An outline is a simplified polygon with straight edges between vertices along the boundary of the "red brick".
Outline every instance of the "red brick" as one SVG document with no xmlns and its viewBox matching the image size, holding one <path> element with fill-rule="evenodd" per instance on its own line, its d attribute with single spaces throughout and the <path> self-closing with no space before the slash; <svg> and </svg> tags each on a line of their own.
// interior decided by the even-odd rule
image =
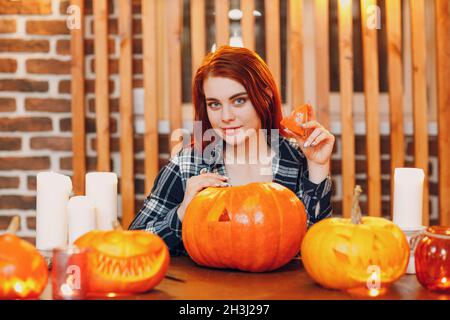
<svg viewBox="0 0 450 320">
<path fill-rule="evenodd" d="M 12 195 L 0 195 L 0 209 L 12 209 L 31 210 L 36 208 L 36 197 L 34 196 Z"/>
<path fill-rule="evenodd" d="M 7 132 L 21 131 L 25 132 L 38 131 L 52 131 L 52 119 L 45 117 L 18 117 L 10 118 L 4 117 L 6 118 L 0 118 L 0 131 Z"/>
<path fill-rule="evenodd" d="M 0 73 L 15 73 L 17 69 L 17 61 L 14 59 L 0 59 Z"/>
<path fill-rule="evenodd" d="M 63 61 L 55 59 L 28 59 L 26 62 L 26 68 L 28 73 L 37 74 L 71 74 L 71 61 Z"/>
<path fill-rule="evenodd" d="M 342 164 L 341 160 L 336 159 L 332 159 L 331 162 L 331 171 L 333 175 L 338 175 L 342 174 Z"/>
<path fill-rule="evenodd" d="M 26 221 L 27 225 L 27 229 L 32 230 L 36 230 L 36 217 L 27 217 Z"/>
<path fill-rule="evenodd" d="M 28 176 L 27 179 L 27 186 L 28 190 L 34 191 L 35 189 L 36 191 L 36 176 L 34 175 L 32 176 Z"/>
<path fill-rule="evenodd" d="M 72 131 L 72 118 L 65 118 L 60 120 L 60 130 L 63 132 L 67 132 Z M 86 118 L 86 132 L 88 133 L 92 133 L 96 132 L 96 127 L 95 118 Z M 110 133 L 114 133 L 117 132 L 117 120 L 111 117 L 110 120 Z"/>
<path fill-rule="evenodd" d="M 35 98 L 27 98 L 25 101 L 25 107 L 26 111 L 48 112 L 57 113 L 66 113 L 71 112 L 71 101 L 67 99 L 57 99 Z"/>
<path fill-rule="evenodd" d="M 72 139 L 69 137 L 32 137 L 30 140 L 31 149 L 38 150 L 43 150 L 64 151 L 72 151 Z"/>
<path fill-rule="evenodd" d="M 29 92 L 47 92 L 49 88 L 48 81 L 31 80 L 23 79 L 0 79 L 0 91 L 6 91 Z"/>
<path fill-rule="evenodd" d="M 20 150 L 22 145 L 20 137 L 0 137 L 0 150 L 5 151 L 13 151 Z"/>
<path fill-rule="evenodd" d="M 71 55 L 70 46 L 70 40 L 64 40 L 66 39 L 62 40 L 57 40 L 56 47 L 56 51 L 58 55 Z M 85 39 L 84 43 L 84 47 L 85 55 L 90 55 L 94 54 L 94 40 L 92 39 Z M 111 55 L 115 53 L 115 40 L 113 39 L 108 39 L 108 51 Z"/>
<path fill-rule="evenodd" d="M 52 9 L 51 0 L 17 0 L 13 1 L 9 0 L 0 0 L 0 14 L 32 14 L 47 15 L 52 13 Z"/>
<path fill-rule="evenodd" d="M 14 216 L 0 216 L 0 230 L 2 231 L 6 230 L 9 226 L 13 217 Z"/>
<path fill-rule="evenodd" d="M 16 20 L 12 19 L 3 19 L 1 20 L 0 21 L 0 33 L 15 33 L 16 31 Z"/>
<path fill-rule="evenodd" d="M 133 88 L 143 88 L 143 80 L 141 79 L 133 79 Z"/>
<path fill-rule="evenodd" d="M 0 157 L 0 170 L 46 170 L 50 168 L 50 158 L 45 156 L 39 157 Z"/>
<path fill-rule="evenodd" d="M 72 161 L 72 157 L 62 157 L 59 162 L 60 170 L 69 170 L 69 171 L 73 170 Z M 97 169 L 97 158 L 95 157 L 87 157 L 86 166 L 87 171 L 96 171 Z M 113 164 L 111 159 L 111 167 L 113 167 Z"/>
<path fill-rule="evenodd" d="M 16 110 L 16 100 L 13 98 L 0 98 L 0 112 L 12 112 Z"/>
<path fill-rule="evenodd" d="M 19 188 L 20 184 L 20 181 L 18 177 L 12 177 L 0 176 L 0 189 L 8 189 Z"/>
<path fill-rule="evenodd" d="M 59 83 L 59 87 L 58 89 L 59 93 L 71 93 L 71 81 L 69 80 L 61 80 Z M 95 81 L 93 80 L 86 80 L 85 83 L 85 87 L 86 93 L 95 93 Z M 111 79 L 109 82 L 109 93 L 112 93 L 114 90 L 114 83 Z"/>
<path fill-rule="evenodd" d="M 70 32 L 67 26 L 66 20 L 32 20 L 26 22 L 26 31 L 28 34 L 41 35 L 60 35 L 69 34 Z"/>
<path fill-rule="evenodd" d="M 0 52 L 49 52 L 49 40 L 33 40 L 11 39 L 0 39 Z"/>
</svg>

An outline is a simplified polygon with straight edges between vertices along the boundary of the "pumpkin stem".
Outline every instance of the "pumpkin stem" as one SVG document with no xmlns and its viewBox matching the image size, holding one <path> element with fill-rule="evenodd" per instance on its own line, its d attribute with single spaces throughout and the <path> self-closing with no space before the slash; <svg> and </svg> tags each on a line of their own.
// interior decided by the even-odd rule
<svg viewBox="0 0 450 320">
<path fill-rule="evenodd" d="M 20 217 L 18 216 L 14 216 L 11 220 L 11 221 L 5 233 L 16 234 L 19 229 L 20 223 Z"/>
<path fill-rule="evenodd" d="M 113 229 L 116 231 L 122 231 L 123 229 L 123 228 L 118 220 L 116 220 L 113 224 Z"/>
<path fill-rule="evenodd" d="M 361 209 L 359 203 L 359 199 L 362 192 L 362 190 L 361 186 L 357 185 L 356 184 L 354 191 L 352 203 L 352 207 L 351 222 L 354 224 L 361 224 L 362 215 L 361 214 Z"/>
</svg>

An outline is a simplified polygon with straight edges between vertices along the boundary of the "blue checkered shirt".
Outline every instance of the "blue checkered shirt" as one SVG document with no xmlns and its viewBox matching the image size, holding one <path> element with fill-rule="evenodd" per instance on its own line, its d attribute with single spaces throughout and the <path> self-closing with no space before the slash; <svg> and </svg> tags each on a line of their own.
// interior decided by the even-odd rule
<svg viewBox="0 0 450 320">
<path fill-rule="evenodd" d="M 158 235 L 165 241 L 172 255 L 188 255 L 182 243 L 182 223 L 177 214 L 177 210 L 183 200 L 187 181 L 190 177 L 199 175 L 201 170 L 205 169 L 209 172 L 225 175 L 225 165 L 220 151 L 216 148 L 212 150 L 210 158 L 200 154 L 192 147 L 185 147 L 179 153 L 170 159 L 169 163 L 160 170 L 150 194 L 145 200 L 143 206 L 129 227 L 130 230 L 145 230 Z M 296 143 L 283 137 L 279 137 L 279 148 L 272 160 L 272 167 L 273 181 L 282 185 L 292 190 L 304 204 L 307 212 L 307 221 L 308 227 L 319 221 L 332 215 L 331 197 L 332 193 L 332 185 L 330 176 L 326 177 L 321 183 L 315 184 L 308 179 L 308 170 L 306 158 Z"/>
</svg>

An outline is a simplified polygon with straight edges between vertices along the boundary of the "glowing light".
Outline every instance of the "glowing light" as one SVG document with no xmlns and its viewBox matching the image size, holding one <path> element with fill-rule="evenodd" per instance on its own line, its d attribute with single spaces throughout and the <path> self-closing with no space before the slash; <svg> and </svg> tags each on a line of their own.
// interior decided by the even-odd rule
<svg viewBox="0 0 450 320">
<path fill-rule="evenodd" d="M 378 289 L 370 289 L 369 292 L 369 296 L 374 297 L 378 297 L 376 296 L 380 295 L 380 290 Z"/>
<path fill-rule="evenodd" d="M 19 294 L 23 293 L 24 289 L 22 284 L 21 282 L 17 282 L 14 286 L 14 288 L 15 292 Z"/>
<path fill-rule="evenodd" d="M 73 291 L 70 285 L 66 283 L 67 284 L 63 284 L 60 289 L 63 296 L 71 296 L 73 293 Z"/>
<path fill-rule="evenodd" d="M 107 296 L 108 297 L 112 298 L 117 296 L 117 294 L 115 293 L 108 293 Z"/>
<path fill-rule="evenodd" d="M 441 283 L 446 284 L 447 283 L 447 279 L 448 278 L 444 277 L 441 279 Z"/>
</svg>

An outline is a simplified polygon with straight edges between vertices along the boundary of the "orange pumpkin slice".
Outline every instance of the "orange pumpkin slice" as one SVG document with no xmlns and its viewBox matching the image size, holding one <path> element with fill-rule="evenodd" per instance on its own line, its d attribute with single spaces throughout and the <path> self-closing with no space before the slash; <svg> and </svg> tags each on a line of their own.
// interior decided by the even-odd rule
<svg viewBox="0 0 450 320">
<path fill-rule="evenodd" d="M 312 131 L 312 129 L 305 129 L 301 127 L 301 124 L 308 122 L 314 119 L 313 109 L 310 104 L 302 104 L 304 105 L 297 106 L 292 112 L 289 116 L 282 118 L 281 125 L 285 128 L 298 135 L 304 139 L 306 139 Z"/>
</svg>

